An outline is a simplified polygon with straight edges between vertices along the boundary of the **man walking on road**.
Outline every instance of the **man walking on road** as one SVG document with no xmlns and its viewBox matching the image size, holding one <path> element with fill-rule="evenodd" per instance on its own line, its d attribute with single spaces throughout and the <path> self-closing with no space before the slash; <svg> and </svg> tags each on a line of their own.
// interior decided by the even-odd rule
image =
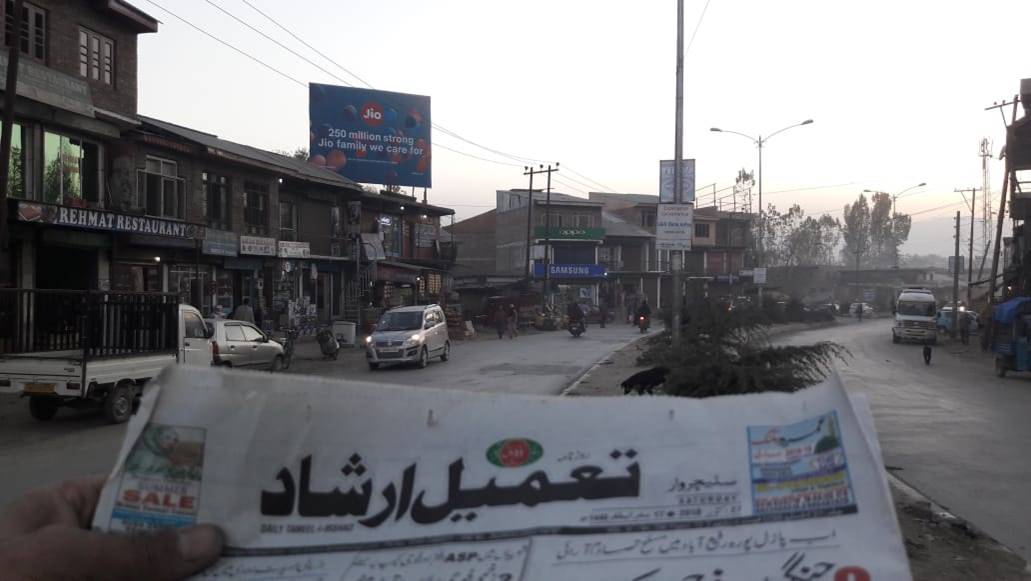
<svg viewBox="0 0 1031 581">
<path fill-rule="evenodd" d="M 242 303 L 242 304 L 236 307 L 230 318 L 235 320 L 248 322 L 254 324 L 255 320 L 253 311 L 249 304 L 251 299 L 244 297 Z"/>
<path fill-rule="evenodd" d="M 971 319 L 966 311 L 960 311 L 958 315 L 960 318 L 958 323 L 961 340 L 962 345 L 968 345 L 970 332 Z"/>
<path fill-rule="evenodd" d="M 510 304 L 505 312 L 507 320 L 507 329 L 509 338 L 513 339 L 518 336 L 518 312 L 514 304 Z"/>
</svg>

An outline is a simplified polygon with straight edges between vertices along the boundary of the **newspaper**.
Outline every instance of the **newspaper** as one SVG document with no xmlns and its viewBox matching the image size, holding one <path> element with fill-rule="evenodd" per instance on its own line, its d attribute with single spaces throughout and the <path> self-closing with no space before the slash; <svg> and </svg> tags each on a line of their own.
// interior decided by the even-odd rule
<svg viewBox="0 0 1031 581">
<path fill-rule="evenodd" d="M 221 525 L 228 536 L 223 558 L 198 578 L 330 580 L 511 581 L 523 579 L 729 581 L 852 581 L 911 579 L 867 405 L 852 405 L 837 377 L 795 394 L 762 394 L 697 400 L 667 397 L 565 398 L 473 393 L 277 375 L 171 367 L 152 383 L 132 423 L 96 512 L 95 528 L 129 532 L 207 522 Z"/>
</svg>

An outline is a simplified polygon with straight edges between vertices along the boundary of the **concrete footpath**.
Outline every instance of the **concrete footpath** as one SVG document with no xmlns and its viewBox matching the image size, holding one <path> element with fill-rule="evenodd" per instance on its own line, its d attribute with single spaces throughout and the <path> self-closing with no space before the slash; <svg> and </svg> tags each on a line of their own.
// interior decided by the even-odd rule
<svg viewBox="0 0 1031 581">
<path fill-rule="evenodd" d="M 1024 559 L 969 523 L 949 513 L 935 503 L 890 474 L 888 476 L 913 575 L 916 581 L 1012 580 L 1031 581 L 1031 571 Z M 637 365 L 637 359 L 645 350 L 645 342 L 642 338 L 617 351 L 597 364 L 563 393 L 572 396 L 600 396 L 639 397 L 624 396 L 620 384 L 626 378 L 643 368 Z M 947 344 L 940 347 L 970 359 L 972 364 L 985 365 L 983 359 L 991 360 L 982 353 L 973 340 L 971 345 Z M 791 324 L 776 327 L 768 334 L 773 338 L 811 330 L 819 327 L 803 324 Z"/>
</svg>

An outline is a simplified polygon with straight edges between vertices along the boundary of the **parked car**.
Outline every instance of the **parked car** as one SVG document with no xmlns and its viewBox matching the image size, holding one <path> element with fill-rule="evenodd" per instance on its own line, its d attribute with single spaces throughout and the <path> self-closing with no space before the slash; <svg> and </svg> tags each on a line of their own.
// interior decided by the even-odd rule
<svg viewBox="0 0 1031 581">
<path fill-rule="evenodd" d="M 212 364 L 236 368 L 258 368 L 279 371 L 283 368 L 284 356 L 284 349 L 282 344 L 270 338 L 255 326 L 247 322 L 228 319 L 206 319 L 205 322 L 212 331 L 211 344 Z"/>
<path fill-rule="evenodd" d="M 872 315 L 874 313 L 874 309 L 871 304 L 865 303 L 852 303 L 849 308 L 849 317 L 856 317 L 858 314 L 860 308 L 862 308 L 862 312 L 864 317 Z"/>
<path fill-rule="evenodd" d="M 383 314 L 371 335 L 366 338 L 366 357 L 369 368 L 373 370 L 378 369 L 382 363 L 417 363 L 420 368 L 427 367 L 429 359 L 440 356 L 441 361 L 447 361 L 450 357 L 451 344 L 449 338 L 445 315 L 440 306 L 434 304 L 402 307 L 392 309 Z"/>
<path fill-rule="evenodd" d="M 938 313 L 936 319 L 936 325 L 940 333 L 950 333 L 952 328 L 953 314 L 953 307 L 943 307 Z M 961 309 L 961 313 L 968 318 L 970 322 L 970 326 L 969 330 L 970 334 L 978 334 L 980 327 L 979 315 L 975 312 Z"/>
</svg>

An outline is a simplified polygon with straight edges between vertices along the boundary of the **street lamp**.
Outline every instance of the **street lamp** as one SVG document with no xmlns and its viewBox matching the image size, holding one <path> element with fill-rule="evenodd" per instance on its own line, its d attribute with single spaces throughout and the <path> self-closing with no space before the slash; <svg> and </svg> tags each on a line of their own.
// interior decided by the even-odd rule
<svg viewBox="0 0 1031 581">
<path fill-rule="evenodd" d="M 894 260 L 894 268 L 899 269 L 898 258 L 898 249 L 895 243 L 895 239 L 894 220 L 896 212 L 896 201 L 898 197 L 909 191 L 917 188 L 927 186 L 926 182 L 921 182 L 921 183 L 903 190 L 893 195 L 883 191 L 866 189 L 863 190 L 864 193 L 871 193 L 875 194 L 879 193 L 883 194 L 890 195 L 892 200 L 892 236 Z"/>
<path fill-rule="evenodd" d="M 763 236 L 764 232 L 762 192 L 762 149 L 768 140 L 777 134 L 793 128 L 813 123 L 813 119 L 808 119 L 803 122 L 788 126 L 774 132 L 764 138 L 763 136 L 754 137 L 740 132 L 713 127 L 709 130 L 713 132 L 729 133 L 741 136 L 746 138 L 753 142 L 758 148 L 758 181 L 759 219 L 759 266 L 763 266 L 764 260 Z"/>
</svg>

